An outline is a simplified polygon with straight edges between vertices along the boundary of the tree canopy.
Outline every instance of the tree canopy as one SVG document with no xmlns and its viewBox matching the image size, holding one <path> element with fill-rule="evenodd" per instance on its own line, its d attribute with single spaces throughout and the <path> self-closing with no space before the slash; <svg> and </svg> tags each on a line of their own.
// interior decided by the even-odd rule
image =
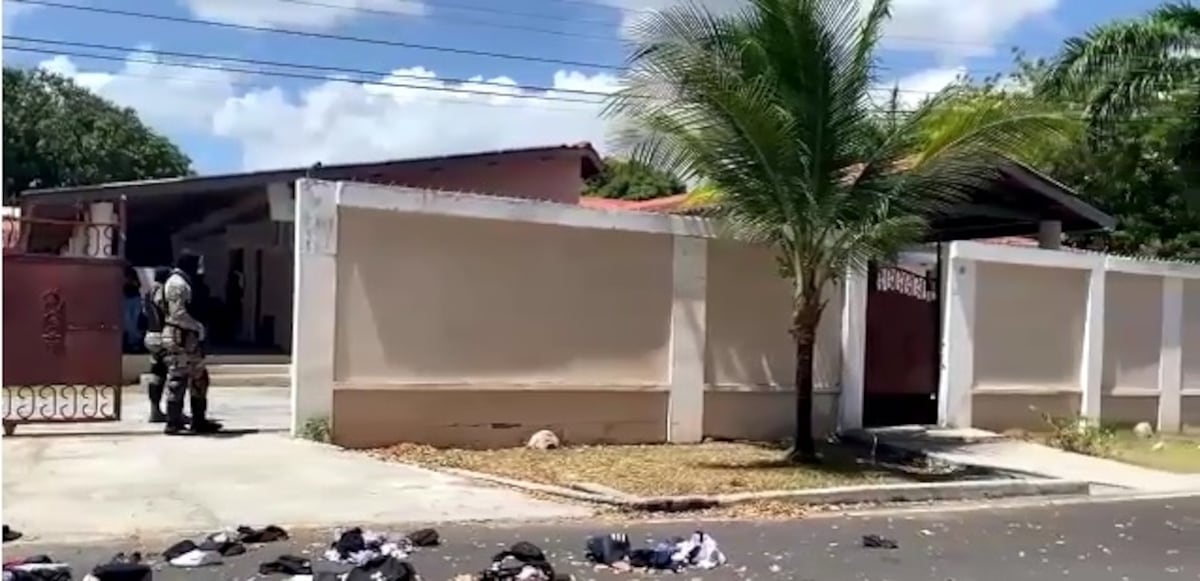
<svg viewBox="0 0 1200 581">
<path fill-rule="evenodd" d="M 26 189 L 93 184 L 97 183 L 181 176 L 190 173 L 190 159 L 166 138 L 144 125 L 132 109 L 120 107 L 96 95 L 65 77 L 44 71 L 3 67 L 4 199 L 7 204 Z"/>
<path fill-rule="evenodd" d="M 685 185 L 672 174 L 658 170 L 643 163 L 608 156 L 604 161 L 606 169 L 588 180 L 586 194 L 606 198 L 630 200 L 644 200 L 664 197 L 685 192 Z"/>
</svg>

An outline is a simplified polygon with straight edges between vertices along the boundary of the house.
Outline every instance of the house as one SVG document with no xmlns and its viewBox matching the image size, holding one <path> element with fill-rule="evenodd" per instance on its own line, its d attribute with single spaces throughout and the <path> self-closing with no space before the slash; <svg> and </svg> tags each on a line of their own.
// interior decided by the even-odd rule
<svg viewBox="0 0 1200 581">
<path fill-rule="evenodd" d="M 290 353 L 292 317 L 293 223 L 293 183 L 301 177 L 409 186 L 434 190 L 461 191 L 576 205 L 588 178 L 600 171 L 602 160 L 588 142 L 386 161 L 154 180 L 26 191 L 22 196 L 22 205 L 30 215 L 60 214 L 65 210 L 77 212 L 90 203 L 92 217 L 98 208 L 110 215 L 115 211 L 124 214 L 125 256 L 135 267 L 169 265 L 183 248 L 199 252 L 203 258 L 212 351 Z"/>
</svg>

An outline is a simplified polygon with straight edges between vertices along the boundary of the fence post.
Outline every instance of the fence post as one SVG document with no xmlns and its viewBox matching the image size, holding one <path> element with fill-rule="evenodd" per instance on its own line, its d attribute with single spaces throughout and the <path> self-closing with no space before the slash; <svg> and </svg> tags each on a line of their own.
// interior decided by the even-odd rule
<svg viewBox="0 0 1200 581">
<path fill-rule="evenodd" d="M 1101 406 L 1102 392 L 1101 385 L 1103 369 L 1106 281 L 1106 265 L 1102 259 L 1088 271 L 1088 278 L 1083 338 L 1081 354 L 1079 379 L 1081 392 L 1080 415 L 1090 420 L 1099 421 L 1101 417 Z"/>
<path fill-rule="evenodd" d="M 867 271 L 852 269 L 845 275 L 841 339 L 842 363 L 839 399 L 838 431 L 863 428 L 865 377 L 866 324 L 868 287 Z"/>
<path fill-rule="evenodd" d="M 973 260 L 965 259 L 957 254 L 961 243 L 955 242 L 949 246 L 947 264 L 942 323 L 941 368 L 938 405 L 939 425 L 957 428 L 966 428 L 972 426 L 972 404 L 974 381 L 974 337 L 976 305 L 977 263 Z"/>
<path fill-rule="evenodd" d="M 693 443 L 702 441 L 704 411 L 706 348 L 707 239 L 675 235 L 673 239 L 672 306 L 670 314 L 669 391 L 666 441 L 673 443 Z"/>
<path fill-rule="evenodd" d="M 1157 429 L 1161 432 L 1178 432 L 1181 428 L 1182 386 L 1182 349 L 1184 282 L 1181 278 L 1163 277 L 1162 322 L 1158 383 L 1159 398 L 1158 402 Z"/>
<path fill-rule="evenodd" d="M 332 426 L 337 299 L 338 208 L 343 184 L 303 179 L 296 181 L 293 306 L 291 385 L 291 435 L 299 436 L 305 423 L 314 419 L 326 419 Z"/>
</svg>

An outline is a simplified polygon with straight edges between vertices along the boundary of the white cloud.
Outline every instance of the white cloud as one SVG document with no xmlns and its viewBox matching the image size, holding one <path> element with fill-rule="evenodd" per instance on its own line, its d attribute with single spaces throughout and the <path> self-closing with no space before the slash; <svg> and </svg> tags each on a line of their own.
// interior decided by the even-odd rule
<svg viewBox="0 0 1200 581">
<path fill-rule="evenodd" d="M 193 16 L 234 24 L 265 27 L 293 27 L 311 29 L 329 29 L 356 18 L 391 14 L 419 16 L 426 12 L 427 6 L 420 0 L 183 0 Z"/>
<path fill-rule="evenodd" d="M 551 79 L 549 92 L 524 91 L 511 77 L 473 78 L 464 83 L 449 83 L 424 67 L 397 69 L 374 84 L 328 80 L 296 92 L 277 87 L 238 88 L 246 79 L 230 71 L 173 67 L 160 63 L 148 48 L 130 55 L 124 66 L 115 73 L 84 71 L 62 54 L 42 62 L 40 67 L 74 78 L 78 83 L 120 104 L 136 109 L 146 122 L 169 135 L 202 134 L 226 138 L 240 146 L 243 170 L 374 160 L 444 154 L 491 149 L 590 141 L 603 149 L 611 122 L 601 117 L 601 99 L 571 91 L 606 93 L 617 89 L 618 79 L 611 75 L 559 70 Z M 961 68 L 937 68 L 892 80 L 872 94 L 879 101 L 886 99 L 889 87 L 899 84 L 903 108 L 913 107 L 926 95 L 940 90 L 966 71 Z M 562 102 L 564 98 L 591 102 Z M 547 84 L 530 79 L 529 84 Z"/>
<path fill-rule="evenodd" d="M 963 66 L 955 68 L 936 68 L 923 70 L 891 81 L 872 92 L 871 98 L 881 106 L 887 104 L 891 98 L 893 88 L 899 88 L 897 96 L 899 110 L 911 110 L 919 106 L 924 99 L 940 91 L 966 75 L 967 71 Z"/>
<path fill-rule="evenodd" d="M 533 93 L 520 89 L 511 77 L 474 78 L 463 84 L 447 83 L 425 68 L 398 69 L 375 85 L 326 81 L 294 94 L 277 87 L 237 91 L 235 75 L 224 71 L 185 69 L 154 64 L 128 62 L 117 74 L 80 71 L 66 56 L 59 56 L 42 63 L 41 67 L 65 74 L 113 101 L 137 109 L 147 122 L 169 134 L 181 130 L 200 131 L 233 140 L 241 146 L 244 169 L 254 169 L 397 158 L 499 148 L 587 141 L 603 146 L 608 122 L 599 116 L 602 106 L 597 98 L 568 92 L 574 90 L 605 92 L 615 89 L 617 80 L 610 75 L 560 71 L 552 77 L 552 91 Z M 555 98 L 596 100 L 592 103 L 561 102 Z M 450 88 L 461 92 L 431 91 L 413 87 Z M 461 93 L 465 90 L 490 93 L 486 95 Z M 130 55 L 147 61 L 146 55 Z"/>
<path fill-rule="evenodd" d="M 887 28 L 885 42 L 892 47 L 933 52 L 948 60 L 953 60 L 992 53 L 997 43 L 1020 24 L 1037 17 L 1050 14 L 1061 0 L 892 0 L 892 19 Z M 625 27 L 642 15 L 640 11 L 657 10 L 675 4 L 679 0 L 602 0 L 607 4 L 626 11 L 623 23 Z M 699 0 L 714 11 L 731 11 L 742 4 L 742 0 Z M 859 0 L 863 7 L 869 6 L 873 0 Z"/>
<path fill-rule="evenodd" d="M 209 131 L 212 117 L 227 100 L 234 97 L 238 75 L 222 70 L 177 67 L 162 65 L 155 54 L 146 48 L 139 52 L 130 54 L 121 70 L 116 74 L 81 71 L 67 56 L 59 55 L 40 63 L 40 68 L 73 78 L 77 83 L 119 104 L 137 110 L 143 121 L 166 132 L 176 130 Z"/>
</svg>

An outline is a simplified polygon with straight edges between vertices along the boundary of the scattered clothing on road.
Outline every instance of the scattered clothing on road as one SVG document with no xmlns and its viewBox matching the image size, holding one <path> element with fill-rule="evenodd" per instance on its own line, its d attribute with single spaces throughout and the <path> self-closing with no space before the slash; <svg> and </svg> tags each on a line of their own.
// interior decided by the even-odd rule
<svg viewBox="0 0 1200 581">
<path fill-rule="evenodd" d="M 871 534 L 862 536 L 862 545 L 867 548 L 898 549 L 898 543 L 894 540 L 874 534 Z"/>
<path fill-rule="evenodd" d="M 508 550 L 499 553 L 493 557 L 491 565 L 479 574 L 479 581 L 555 581 L 560 579 L 548 561 L 543 550 L 532 543 L 522 541 L 512 545 Z"/>
<path fill-rule="evenodd" d="M 678 537 L 646 547 L 633 549 L 626 534 L 619 533 L 591 536 L 586 542 L 586 554 L 589 560 L 597 564 L 618 569 L 639 569 L 681 571 L 688 568 L 711 569 L 725 564 L 727 560 L 715 541 L 710 535 L 699 531 L 687 538 Z"/>
<path fill-rule="evenodd" d="M 3 570 L 3 581 L 69 581 L 73 580 L 71 568 L 68 564 L 59 562 L 47 555 L 37 555 L 22 559 L 4 563 Z"/>
<path fill-rule="evenodd" d="M 142 561 L 142 555 L 136 552 L 131 554 L 119 553 L 108 562 L 96 566 L 89 575 L 85 576 L 83 581 L 152 581 L 153 576 L 151 568 Z"/>
<path fill-rule="evenodd" d="M 14 541 L 20 539 L 23 535 L 23 533 L 9 527 L 9 525 L 3 525 L 3 542 L 9 542 Z"/>
<path fill-rule="evenodd" d="M 278 526 L 272 525 L 259 529 L 243 525 L 230 532 L 224 531 L 210 534 L 198 544 L 190 540 L 183 540 L 164 550 L 162 555 L 172 566 L 188 568 L 216 565 L 222 563 L 224 559 L 246 553 L 246 544 L 261 544 L 289 539 L 287 532 Z"/>
</svg>

